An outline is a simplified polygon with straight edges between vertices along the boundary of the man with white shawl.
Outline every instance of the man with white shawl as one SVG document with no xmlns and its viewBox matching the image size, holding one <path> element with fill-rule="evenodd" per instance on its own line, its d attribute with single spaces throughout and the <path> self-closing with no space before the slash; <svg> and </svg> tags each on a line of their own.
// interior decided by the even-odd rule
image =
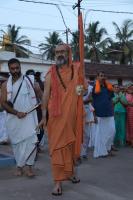
<svg viewBox="0 0 133 200">
<path fill-rule="evenodd" d="M 32 170 L 32 167 L 34 164 L 36 153 L 36 151 L 33 151 L 35 148 L 37 142 L 36 127 L 38 123 L 36 110 L 33 111 L 28 114 L 27 113 L 30 109 L 34 107 L 37 103 L 35 92 L 30 80 L 26 77 L 22 75 L 20 63 L 18 59 L 13 58 L 8 61 L 8 65 L 11 76 L 9 77 L 8 81 L 3 84 L 2 87 L 2 104 L 3 108 L 7 111 L 7 120 L 6 124 L 7 126 L 7 130 L 9 134 L 9 138 L 12 145 L 13 150 L 17 166 L 17 171 L 16 175 L 20 176 L 23 175 L 23 169 L 26 165 L 26 175 L 30 177 L 34 176 L 34 174 Z M 13 106 L 11 104 L 12 102 Z"/>
<path fill-rule="evenodd" d="M 112 147 L 115 134 L 115 126 L 114 117 L 113 104 L 112 99 L 114 95 L 113 91 L 113 87 L 112 84 L 107 81 L 105 76 L 104 72 L 99 72 L 97 76 L 97 79 L 94 86 L 92 93 L 93 100 L 93 104 L 95 111 L 95 112 L 97 119 L 98 122 L 96 126 L 95 137 L 94 152 L 94 156 L 95 158 L 100 157 L 104 157 L 110 155 L 112 155 L 111 149 Z"/>
</svg>

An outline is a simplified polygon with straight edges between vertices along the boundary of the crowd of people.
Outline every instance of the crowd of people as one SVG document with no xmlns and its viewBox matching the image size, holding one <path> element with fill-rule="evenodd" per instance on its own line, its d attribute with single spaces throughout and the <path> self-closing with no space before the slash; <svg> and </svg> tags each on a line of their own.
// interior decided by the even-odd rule
<svg viewBox="0 0 133 200">
<path fill-rule="evenodd" d="M 107 80 L 105 76 L 104 72 L 99 72 L 92 87 L 89 83 L 87 95 L 86 93 L 83 98 L 84 102 L 84 106 L 86 113 L 85 123 L 84 130 L 84 141 L 82 145 L 81 157 L 86 158 L 88 157 L 88 151 L 90 147 L 94 147 L 94 152 L 93 156 L 96 158 L 101 157 L 114 156 L 113 151 L 117 151 L 119 147 L 124 147 L 125 145 L 129 145 L 133 147 L 132 139 L 133 135 L 133 127 L 132 123 L 133 117 L 133 82 L 124 87 L 120 86 L 117 84 L 111 85 Z"/>
<path fill-rule="evenodd" d="M 56 47 L 55 54 L 55 63 L 50 69 L 46 75 L 44 84 L 42 83 L 39 71 L 35 74 L 34 70 L 28 70 L 25 75 L 22 74 L 21 69 L 21 64 L 19 60 L 15 58 L 13 58 L 8 61 L 8 65 L 10 73 L 8 80 L 1 85 L 0 108 L 0 142 L 6 142 L 9 140 L 13 150 L 17 168 L 16 175 L 21 176 L 25 173 L 29 178 L 34 176 L 33 166 L 42 141 L 44 136 L 44 133 L 47 134 L 49 146 L 49 152 L 51 160 L 53 179 L 55 184 L 52 193 L 54 195 L 62 195 L 62 182 L 68 180 L 74 183 L 79 183 L 80 180 L 76 172 L 77 163 L 82 159 L 88 159 L 89 148 L 94 148 L 94 153 L 93 154 L 94 158 L 102 157 L 113 156 L 112 151 L 117 150 L 118 147 L 124 146 L 127 144 L 133 146 L 133 125 L 132 121 L 133 117 L 133 83 L 124 88 L 116 84 L 112 85 L 107 79 L 105 74 L 102 71 L 98 73 L 96 79 L 92 85 L 88 80 L 84 81 L 83 87 L 78 86 L 80 64 L 76 62 L 72 62 L 71 48 L 67 44 L 63 44 Z M 82 120 L 81 124 L 77 123 L 77 117 L 78 113 L 82 116 Z M 82 100 L 80 105 L 83 109 L 78 110 L 78 100 Z M 78 127 L 84 128 L 82 132 L 79 131 Z M 79 156 L 76 152 L 80 152 Z"/>
</svg>

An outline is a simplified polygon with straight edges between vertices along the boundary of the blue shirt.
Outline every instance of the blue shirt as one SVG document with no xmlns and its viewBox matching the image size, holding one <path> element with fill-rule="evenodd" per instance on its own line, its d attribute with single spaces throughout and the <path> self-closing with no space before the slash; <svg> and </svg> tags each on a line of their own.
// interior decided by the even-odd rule
<svg viewBox="0 0 133 200">
<path fill-rule="evenodd" d="M 95 111 L 97 117 L 110 117 L 114 115 L 113 107 L 112 98 L 114 97 L 114 93 L 110 91 L 105 87 L 102 87 L 101 85 L 101 92 L 97 94 L 95 92 L 94 94 L 95 87 L 95 85 L 92 92 L 93 102 L 93 104 Z"/>
</svg>

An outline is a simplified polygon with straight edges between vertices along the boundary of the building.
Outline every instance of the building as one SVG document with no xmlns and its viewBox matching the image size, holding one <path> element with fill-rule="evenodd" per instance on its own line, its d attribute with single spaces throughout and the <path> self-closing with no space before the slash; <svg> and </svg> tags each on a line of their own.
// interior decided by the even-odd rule
<svg viewBox="0 0 133 200">
<path fill-rule="evenodd" d="M 36 72 L 37 71 L 42 72 L 44 76 L 45 76 L 45 75 L 53 62 L 51 61 L 47 61 L 43 59 L 41 55 L 36 54 L 32 54 L 28 57 L 30 58 L 17 58 L 20 60 L 21 64 L 22 71 L 24 74 L 27 70 L 32 69 Z M 8 67 L 8 60 L 12 58 L 15 58 L 16 57 L 14 52 L 5 51 L 1 51 L 0 54 L 0 72 L 9 72 Z"/>
<path fill-rule="evenodd" d="M 93 81 L 96 77 L 98 72 L 100 71 L 104 71 L 108 79 L 113 83 L 117 83 L 121 85 L 125 85 L 131 82 L 133 82 L 133 65 L 123 65 L 107 63 L 98 64 L 90 63 L 90 61 L 86 60 L 85 61 L 85 70 L 86 78 L 87 78 Z M 52 63 L 53 65 L 54 63 L 55 62 L 44 60 L 44 59 L 41 55 L 37 54 L 32 54 L 28 57 L 30 58 L 17 58 L 20 60 L 22 69 L 22 71 L 24 74 L 27 70 L 32 69 L 36 72 L 37 71 L 42 72 L 42 79 L 48 71 Z M 9 72 L 8 71 L 8 60 L 12 58 L 16 57 L 14 52 L 4 51 L 0 51 L 0 76 L 4 76 L 5 78 L 5 73 Z"/>
<path fill-rule="evenodd" d="M 127 65 L 111 64 L 97 64 L 86 62 L 85 63 L 85 70 L 86 78 L 87 78 L 93 81 L 97 75 L 98 72 L 103 71 L 105 71 L 104 72 L 108 79 L 109 80 L 113 83 L 118 83 L 120 85 L 125 85 L 129 83 L 133 82 L 133 65 Z"/>
</svg>

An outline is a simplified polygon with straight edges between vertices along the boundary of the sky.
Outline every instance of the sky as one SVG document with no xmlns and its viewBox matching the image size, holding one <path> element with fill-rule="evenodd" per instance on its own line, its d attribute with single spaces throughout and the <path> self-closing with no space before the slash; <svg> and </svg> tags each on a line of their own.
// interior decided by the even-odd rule
<svg viewBox="0 0 133 200">
<path fill-rule="evenodd" d="M 41 42 L 45 42 L 45 37 L 48 36 L 49 32 L 57 31 L 60 35 L 61 38 L 65 41 L 65 33 L 64 35 L 65 27 L 59 11 L 56 6 L 51 5 L 37 4 L 24 2 L 17 0 L 0 0 L 0 30 L 7 30 L 8 24 L 19 26 L 21 26 L 20 35 L 26 35 L 31 41 L 31 45 L 37 47 Z M 90 9 L 105 10 L 119 11 L 126 12 L 133 12 L 133 0 L 83 0 L 81 4 L 84 17 L 84 19 L 86 15 L 85 26 L 86 24 L 86 28 L 90 22 L 100 21 L 100 26 L 98 27 L 102 27 L 107 28 L 108 36 L 114 38 L 115 36 L 115 30 L 111 22 L 115 21 L 120 27 L 125 19 L 133 19 L 133 14 L 120 14 L 108 13 L 89 11 Z M 65 20 L 66 25 L 72 31 L 77 30 L 77 9 L 73 10 L 72 7 L 78 0 L 33 0 L 35 1 L 53 3 L 59 4 Z M 32 48 L 33 53 L 39 53 L 39 48 Z M 70 43 L 71 37 L 69 34 L 69 41 Z M 1 37 L 2 32 L 0 32 Z"/>
</svg>

